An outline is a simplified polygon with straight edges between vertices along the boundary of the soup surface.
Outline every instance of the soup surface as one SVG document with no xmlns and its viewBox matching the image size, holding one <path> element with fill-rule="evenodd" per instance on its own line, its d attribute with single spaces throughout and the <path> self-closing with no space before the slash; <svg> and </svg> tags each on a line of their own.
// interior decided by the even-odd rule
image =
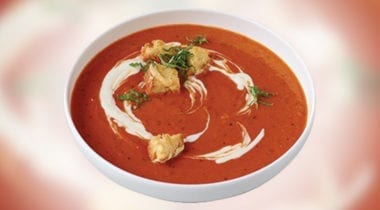
<svg viewBox="0 0 380 210">
<path fill-rule="evenodd" d="M 290 69 L 278 56 L 262 45 L 246 37 L 233 32 L 218 28 L 186 24 L 155 27 L 134 33 L 115 42 L 96 55 L 87 65 L 77 80 L 71 98 L 71 114 L 75 125 L 84 140 L 101 156 L 116 166 L 134 174 L 151 179 L 174 183 L 209 183 L 232 179 L 255 171 L 271 163 L 287 151 L 297 140 L 305 128 L 307 117 L 307 109 L 304 93 L 297 79 Z M 159 80 L 152 75 L 159 67 L 176 70 L 180 82 L 175 83 L 177 90 L 167 85 L 162 92 L 154 82 Z M 199 58 L 204 61 L 204 65 L 192 73 L 198 61 L 187 63 L 188 69 L 172 65 L 172 61 L 180 56 L 184 52 L 188 54 L 187 59 Z M 161 40 L 165 47 L 154 57 L 146 58 L 143 51 L 153 46 L 155 40 Z M 173 148 L 160 147 L 151 144 L 154 140 L 170 142 L 178 138 L 181 143 Z M 159 160 L 159 153 L 170 149 L 170 156 Z M 142 99 L 133 101 L 127 94 Z M 206 51 L 204 57 L 199 55 Z"/>
</svg>

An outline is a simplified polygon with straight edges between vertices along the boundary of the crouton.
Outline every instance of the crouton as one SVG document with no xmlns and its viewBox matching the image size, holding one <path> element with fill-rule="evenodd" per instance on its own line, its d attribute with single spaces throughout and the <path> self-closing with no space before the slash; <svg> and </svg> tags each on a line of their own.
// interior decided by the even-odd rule
<svg viewBox="0 0 380 210">
<path fill-rule="evenodd" d="M 194 46 L 189 50 L 192 54 L 192 55 L 188 61 L 191 67 L 188 72 L 188 75 L 196 75 L 202 73 L 205 69 L 206 66 L 209 62 L 209 54 L 207 50 L 201 47 Z"/>
<path fill-rule="evenodd" d="M 179 79 L 177 70 L 173 68 L 167 67 L 163 65 L 159 64 L 151 64 L 148 69 L 144 75 L 145 88 L 145 92 L 149 95 L 150 94 L 157 94 L 169 92 L 179 92 L 180 88 L 180 79 Z"/>
<path fill-rule="evenodd" d="M 166 44 L 164 41 L 160 40 L 154 40 L 150 43 L 146 43 L 141 49 L 141 54 L 144 61 L 151 59 L 155 59 L 163 52 L 165 44 Z"/>
<path fill-rule="evenodd" d="M 168 135 L 170 134 L 161 134 L 152 137 L 149 142 L 148 149 L 148 153 L 150 158 L 152 162 L 157 163 L 163 163 L 175 157 L 181 152 L 184 150 L 184 142 L 182 134 Z"/>
</svg>

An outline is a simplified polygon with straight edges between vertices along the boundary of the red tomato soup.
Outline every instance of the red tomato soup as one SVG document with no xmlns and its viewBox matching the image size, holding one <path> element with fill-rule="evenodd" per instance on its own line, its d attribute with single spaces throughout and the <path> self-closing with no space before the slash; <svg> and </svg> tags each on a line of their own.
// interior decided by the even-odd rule
<svg viewBox="0 0 380 210">
<path fill-rule="evenodd" d="M 305 128 L 307 117 L 307 107 L 304 93 L 296 77 L 286 64 L 275 54 L 261 44 L 242 35 L 219 28 L 185 24 L 162 26 L 148 29 L 134 33 L 115 42 L 96 55 L 83 70 L 76 82 L 71 98 L 71 114 L 75 125 L 80 134 L 92 149 L 105 159 L 121 169 L 145 178 L 173 183 L 209 183 L 233 179 L 251 173 L 273 162 L 287 151 L 297 140 Z"/>
</svg>

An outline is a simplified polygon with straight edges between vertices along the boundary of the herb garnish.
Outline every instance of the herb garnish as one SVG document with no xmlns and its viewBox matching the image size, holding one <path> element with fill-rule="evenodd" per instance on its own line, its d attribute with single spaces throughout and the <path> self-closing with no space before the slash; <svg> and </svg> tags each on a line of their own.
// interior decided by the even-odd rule
<svg viewBox="0 0 380 210">
<path fill-rule="evenodd" d="M 262 98 L 269 98 L 275 95 L 274 93 L 268 92 L 263 90 L 256 86 L 249 86 L 249 88 L 250 92 L 254 99 L 253 102 L 257 109 L 259 103 L 260 104 L 267 106 L 272 106 L 273 104 L 274 103 L 267 102 L 262 100 Z"/>
<path fill-rule="evenodd" d="M 201 45 L 208 42 L 207 38 L 203 35 L 198 35 L 192 39 L 189 39 L 187 36 L 186 38 L 189 43 L 193 45 Z"/>
<path fill-rule="evenodd" d="M 189 50 L 193 47 L 191 44 L 190 46 L 184 47 L 177 46 L 171 47 L 168 49 L 164 49 L 165 52 L 159 55 L 159 58 L 162 64 L 168 67 L 177 69 L 178 72 L 181 78 L 185 81 L 187 78 L 187 72 L 190 67 L 191 69 L 191 66 L 188 61 L 191 56 L 193 56 L 193 55 Z"/>
<path fill-rule="evenodd" d="M 151 63 L 152 65 L 153 61 L 152 60 L 148 60 L 145 65 L 140 62 L 138 62 L 130 63 L 130 66 L 138 68 L 136 67 L 140 67 L 140 70 L 145 73 L 148 69 Z"/>
<path fill-rule="evenodd" d="M 143 66 L 144 65 L 140 62 L 133 62 L 135 63 L 130 63 L 130 66 L 133 67 L 138 67 L 142 68 Z"/>
<path fill-rule="evenodd" d="M 118 99 L 121 100 L 125 100 L 130 102 L 134 104 L 133 108 L 135 108 L 135 109 L 142 105 L 143 103 L 149 100 L 149 96 L 147 94 L 143 93 L 141 93 L 133 89 L 131 89 L 126 93 L 124 93 L 118 96 Z"/>
<path fill-rule="evenodd" d="M 160 60 L 161 64 L 171 68 L 175 68 L 178 72 L 180 77 L 183 81 L 187 80 L 187 71 L 192 67 L 189 63 L 189 58 L 194 55 L 190 52 L 190 49 L 195 45 L 200 45 L 208 42 L 205 36 L 201 35 L 197 35 L 194 39 L 190 40 L 191 39 L 185 38 L 189 41 L 189 45 L 185 47 L 179 46 L 174 46 L 167 49 L 164 49 L 164 53 L 162 53 L 158 56 Z"/>
</svg>

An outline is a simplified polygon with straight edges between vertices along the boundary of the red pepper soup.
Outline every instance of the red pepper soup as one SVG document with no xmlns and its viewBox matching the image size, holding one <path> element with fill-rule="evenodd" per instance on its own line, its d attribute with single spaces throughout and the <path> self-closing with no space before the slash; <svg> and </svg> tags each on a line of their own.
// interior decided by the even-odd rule
<svg viewBox="0 0 380 210">
<path fill-rule="evenodd" d="M 300 84 L 291 70 L 278 56 L 261 44 L 242 35 L 219 28 L 185 24 L 162 26 L 143 30 L 124 37 L 107 47 L 93 58 L 83 70 L 76 82 L 71 98 L 71 113 L 75 126 L 88 145 L 101 156 L 119 168 L 142 177 L 166 182 L 191 184 L 216 182 L 233 179 L 253 172 L 273 162 L 287 151 L 297 140 L 305 128 L 307 117 L 307 108 L 305 96 Z"/>
</svg>

